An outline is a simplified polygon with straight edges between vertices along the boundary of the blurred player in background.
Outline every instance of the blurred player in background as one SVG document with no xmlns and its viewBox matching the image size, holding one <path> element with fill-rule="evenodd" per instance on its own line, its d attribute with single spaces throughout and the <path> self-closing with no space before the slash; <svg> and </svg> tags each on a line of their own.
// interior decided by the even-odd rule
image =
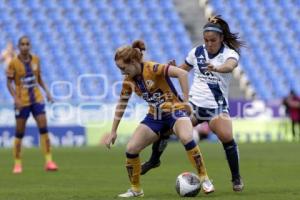
<svg viewBox="0 0 300 200">
<path fill-rule="evenodd" d="M 209 139 L 210 134 L 212 134 L 212 133 L 209 127 L 208 122 L 205 121 L 205 122 L 198 124 L 193 128 L 193 137 L 196 143 L 197 142 L 198 142 L 202 140 Z"/>
<path fill-rule="evenodd" d="M 122 74 L 126 76 L 123 83 L 120 99 L 117 105 L 111 133 L 106 143 L 108 148 L 114 143 L 117 137 L 117 129 L 132 93 L 134 92 L 148 102 L 149 106 L 149 112 L 137 128 L 127 145 L 126 154 L 126 166 L 131 184 L 131 188 L 126 192 L 118 196 L 121 197 L 136 197 L 144 195 L 140 182 L 141 163 L 140 162 L 139 153 L 146 147 L 159 139 L 160 134 L 172 129 L 179 138 L 184 146 L 191 162 L 196 169 L 202 183 L 202 187 L 205 193 L 213 192 L 214 188 L 208 177 L 200 150 L 198 146 L 192 138 L 192 124 L 185 109 L 188 102 L 188 81 L 187 72 L 174 66 L 160 64 L 152 62 L 144 62 L 142 51 L 146 49 L 143 41 L 135 41 L 132 46 L 127 46 L 118 48 L 115 55 L 115 61 Z M 169 78 L 174 77 L 178 78 L 184 95 L 183 101 L 178 95 Z"/>
<path fill-rule="evenodd" d="M 238 40 L 237 34 L 231 33 L 230 29 L 226 21 L 219 16 L 211 17 L 203 28 L 203 35 L 205 44 L 192 49 L 187 56 L 184 64 L 179 67 L 189 72 L 193 67 L 195 70 L 194 80 L 190 92 L 190 103 L 194 109 L 193 126 L 205 121 L 209 121 L 209 128 L 216 134 L 223 145 L 231 172 L 233 188 L 234 191 L 242 191 L 244 185 L 241 178 L 239 170 L 239 158 L 238 147 L 233 137 L 232 128 L 232 123 L 228 109 L 228 90 L 233 70 L 238 66 L 240 48 L 244 45 L 242 41 Z M 160 165 L 160 157 L 166 145 L 166 141 L 158 141 L 152 147 L 153 151 L 150 160 L 142 165 L 142 174 L 145 174 L 147 171 Z"/>
<path fill-rule="evenodd" d="M 292 128 L 292 136 L 294 141 L 296 141 L 298 136 L 298 140 L 300 140 L 300 97 L 296 95 L 294 91 L 292 90 L 289 95 L 285 98 L 284 97 L 283 104 L 284 104 L 286 108 L 286 112 L 288 116 L 291 120 Z M 298 130 L 296 130 L 297 128 L 298 125 Z"/>
<path fill-rule="evenodd" d="M 40 142 L 46 161 L 45 170 L 50 171 L 54 171 L 58 169 L 56 164 L 52 161 L 52 157 L 46 119 L 44 99 L 39 86 L 41 86 L 46 93 L 48 102 L 53 102 L 51 95 L 41 77 L 40 63 L 39 58 L 30 52 L 31 46 L 29 38 L 26 36 L 22 36 L 18 42 L 18 46 L 20 53 L 10 62 L 6 72 L 7 76 L 7 87 L 14 100 L 15 107 L 16 127 L 15 139 L 13 147 L 14 164 L 13 173 L 17 174 L 22 172 L 21 153 L 21 145 L 25 130 L 27 120 L 31 112 L 36 121 L 40 134 Z"/>
<path fill-rule="evenodd" d="M 14 49 L 13 44 L 12 42 L 8 42 L 6 48 L 2 51 L 0 55 L 0 59 L 1 63 L 3 63 L 5 69 L 6 69 L 11 61 L 16 55 L 16 53 Z"/>
</svg>

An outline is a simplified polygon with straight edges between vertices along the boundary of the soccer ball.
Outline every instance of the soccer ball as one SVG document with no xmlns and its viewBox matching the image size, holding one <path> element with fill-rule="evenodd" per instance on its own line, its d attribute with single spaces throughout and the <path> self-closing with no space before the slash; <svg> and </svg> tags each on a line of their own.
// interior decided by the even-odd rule
<svg viewBox="0 0 300 200">
<path fill-rule="evenodd" d="M 183 197 L 194 197 L 198 194 L 201 189 L 200 179 L 199 179 L 197 175 L 191 172 L 184 172 L 179 175 L 176 180 L 176 190 L 179 195 Z"/>
</svg>

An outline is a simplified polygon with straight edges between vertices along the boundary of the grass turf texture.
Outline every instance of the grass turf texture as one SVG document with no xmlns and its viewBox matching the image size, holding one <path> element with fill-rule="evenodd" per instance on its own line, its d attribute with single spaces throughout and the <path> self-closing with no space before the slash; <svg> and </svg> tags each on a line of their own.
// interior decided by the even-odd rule
<svg viewBox="0 0 300 200">
<path fill-rule="evenodd" d="M 54 150 L 54 157 L 60 167 L 58 172 L 44 172 L 43 167 L 43 158 L 39 149 L 25 149 L 23 153 L 23 173 L 15 176 L 11 172 L 12 166 L 11 149 L 0 149 L 0 200 L 85 200 L 116 199 L 118 194 L 126 191 L 129 186 L 127 174 L 124 165 L 124 146 L 118 146 L 109 151 L 103 147 L 71 148 L 59 148 Z M 218 144 L 201 143 L 200 146 L 204 155 L 209 174 L 216 188 L 216 192 L 210 195 L 206 195 L 201 192 L 196 198 L 219 199 L 256 199 L 270 200 L 281 199 L 300 199 L 300 177 L 299 172 L 300 166 L 299 143 L 242 144 L 239 146 L 241 157 L 241 169 L 245 184 L 245 190 L 241 193 L 236 193 L 232 191 L 229 172 L 222 146 Z M 142 177 L 142 183 L 145 194 L 144 199 L 180 199 L 175 190 L 175 180 L 178 174 L 184 171 L 194 171 L 188 161 L 183 147 L 177 143 L 170 143 L 162 159 L 162 165 Z M 147 148 L 141 155 L 142 159 L 148 158 L 151 148 Z"/>
</svg>

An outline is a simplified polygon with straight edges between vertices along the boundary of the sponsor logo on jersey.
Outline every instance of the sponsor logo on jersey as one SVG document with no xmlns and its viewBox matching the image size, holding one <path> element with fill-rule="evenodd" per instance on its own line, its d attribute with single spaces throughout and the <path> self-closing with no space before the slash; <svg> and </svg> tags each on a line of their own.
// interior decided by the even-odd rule
<svg viewBox="0 0 300 200">
<path fill-rule="evenodd" d="M 158 68 L 159 64 L 155 64 L 153 67 L 153 72 L 157 72 L 158 70 Z"/>
<path fill-rule="evenodd" d="M 154 81 L 150 80 L 146 80 L 145 82 L 148 90 L 150 90 L 154 84 Z"/>
<path fill-rule="evenodd" d="M 147 101 L 150 106 L 158 107 L 160 105 L 165 102 L 165 98 L 163 97 L 163 93 L 160 89 L 158 90 L 153 93 L 146 92 L 142 94 L 142 98 Z"/>
</svg>

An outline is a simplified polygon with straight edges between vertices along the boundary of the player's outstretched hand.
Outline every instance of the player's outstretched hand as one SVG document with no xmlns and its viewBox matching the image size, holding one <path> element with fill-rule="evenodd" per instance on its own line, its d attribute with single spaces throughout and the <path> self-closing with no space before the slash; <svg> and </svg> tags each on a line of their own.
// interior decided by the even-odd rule
<svg viewBox="0 0 300 200">
<path fill-rule="evenodd" d="M 114 131 L 112 131 L 105 142 L 106 147 L 109 149 L 112 147 L 110 146 L 114 144 L 117 137 L 117 133 Z"/>
<path fill-rule="evenodd" d="M 15 99 L 15 105 L 16 109 L 21 109 L 22 105 L 21 101 L 17 96 Z"/>
<path fill-rule="evenodd" d="M 207 63 L 206 67 L 201 68 L 210 72 L 217 72 L 217 68 L 213 65 L 211 63 Z"/>
<path fill-rule="evenodd" d="M 170 60 L 168 63 L 169 65 L 176 66 L 176 60 Z"/>
<path fill-rule="evenodd" d="M 190 116 L 193 115 L 193 109 L 190 103 L 186 103 L 185 106 L 185 110 L 186 110 L 188 115 Z"/>
<path fill-rule="evenodd" d="M 51 94 L 49 93 L 47 93 L 47 101 L 50 103 L 54 103 L 54 101 Z"/>
</svg>

